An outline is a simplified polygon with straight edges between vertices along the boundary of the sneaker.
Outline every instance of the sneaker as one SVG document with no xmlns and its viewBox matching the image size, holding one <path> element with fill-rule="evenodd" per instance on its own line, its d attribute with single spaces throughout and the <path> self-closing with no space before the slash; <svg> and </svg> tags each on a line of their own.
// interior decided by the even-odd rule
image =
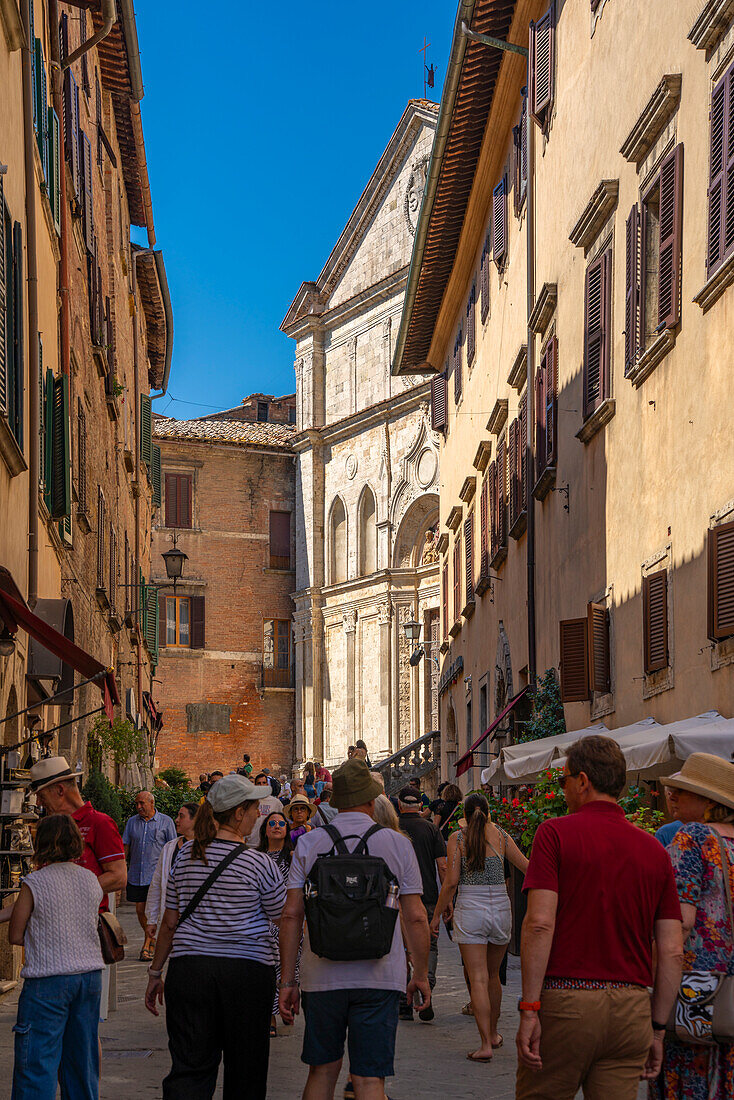
<svg viewBox="0 0 734 1100">
<path fill-rule="evenodd" d="M 429 1022 L 433 1020 L 435 1016 L 435 1014 L 432 1001 L 425 1007 L 420 1009 L 418 1014 L 419 1018 L 422 1022 Z"/>
<path fill-rule="evenodd" d="M 413 1011 L 411 1007 L 402 1008 L 402 1006 L 399 1011 L 399 1020 L 404 1021 L 413 1021 Z"/>
</svg>

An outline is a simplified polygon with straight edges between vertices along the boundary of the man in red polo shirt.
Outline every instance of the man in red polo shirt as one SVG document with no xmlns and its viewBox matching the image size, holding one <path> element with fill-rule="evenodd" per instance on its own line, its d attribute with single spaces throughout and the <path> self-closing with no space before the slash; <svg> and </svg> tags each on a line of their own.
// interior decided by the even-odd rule
<svg viewBox="0 0 734 1100">
<path fill-rule="evenodd" d="M 562 782 L 570 815 L 542 823 L 537 831 L 524 884 L 529 904 L 521 933 L 522 995 L 519 1005 L 517 1100 L 572 1100 L 581 1087 L 587 1100 L 635 1100 L 640 1078 L 654 1079 L 660 1071 L 665 1026 L 678 990 L 683 956 L 681 914 L 670 858 L 656 839 L 628 822 L 617 801 L 626 783 L 626 763 L 617 743 L 609 737 L 588 736 L 570 746 Z M 656 973 L 652 973 L 652 939 L 657 947 Z"/>
</svg>

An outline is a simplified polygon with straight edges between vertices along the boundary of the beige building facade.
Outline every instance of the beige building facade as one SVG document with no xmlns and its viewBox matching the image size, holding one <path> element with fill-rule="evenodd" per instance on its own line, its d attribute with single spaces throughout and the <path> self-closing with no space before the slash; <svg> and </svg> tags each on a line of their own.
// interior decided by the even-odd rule
<svg viewBox="0 0 734 1100">
<path fill-rule="evenodd" d="M 613 730 L 649 716 L 666 723 L 712 710 L 734 714 L 734 453 L 729 439 L 733 385 L 728 346 L 734 307 L 734 213 L 725 198 L 730 139 L 726 121 L 734 77 L 734 29 L 730 4 L 698 1 L 647 4 L 641 34 L 639 5 L 627 0 L 557 4 L 461 2 L 442 108 L 448 123 L 434 147 L 393 366 L 395 374 L 433 377 L 435 424 L 442 426 L 440 537 L 443 596 L 441 713 L 445 765 L 456 760 L 522 688 L 550 668 L 558 673 L 569 730 L 599 722 Z M 460 33 L 462 20 L 476 32 L 530 47 L 529 97 L 530 139 L 525 128 L 528 76 L 523 56 L 497 51 Z M 475 786 L 491 752 L 521 727 L 523 711 L 502 725 L 500 738 L 476 754 L 466 781 Z"/>
<path fill-rule="evenodd" d="M 411 100 L 317 282 L 302 284 L 281 328 L 296 341 L 297 416 L 295 649 L 296 675 L 296 758 L 339 763 L 356 739 L 365 739 L 373 759 L 384 757 L 437 727 L 437 666 L 429 658 L 412 667 L 402 625 L 409 620 L 419 620 L 428 639 L 438 640 L 438 576 L 433 534 L 438 520 L 438 436 L 430 429 L 429 386 L 419 380 L 391 378 L 390 367 L 436 120 L 436 104 Z"/>
</svg>

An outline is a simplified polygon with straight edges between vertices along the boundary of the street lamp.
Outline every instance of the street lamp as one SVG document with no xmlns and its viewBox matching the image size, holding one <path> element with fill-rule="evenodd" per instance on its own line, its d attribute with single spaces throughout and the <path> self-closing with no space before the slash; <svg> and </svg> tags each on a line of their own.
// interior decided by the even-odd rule
<svg viewBox="0 0 734 1100">
<path fill-rule="evenodd" d="M 181 580 L 184 562 L 189 559 L 186 554 L 177 548 L 177 538 L 175 534 L 173 536 L 173 548 L 162 554 L 165 565 L 168 579 L 173 581 L 174 595 L 176 588 L 176 581 Z"/>
<path fill-rule="evenodd" d="M 404 623 L 403 627 L 406 638 L 411 645 L 414 646 L 418 643 L 420 637 L 421 627 L 417 621 L 413 620 L 409 620 Z"/>
<path fill-rule="evenodd" d="M 10 657 L 14 653 L 15 647 L 15 641 L 14 637 L 10 632 L 6 624 L 0 632 L 0 657 Z"/>
</svg>

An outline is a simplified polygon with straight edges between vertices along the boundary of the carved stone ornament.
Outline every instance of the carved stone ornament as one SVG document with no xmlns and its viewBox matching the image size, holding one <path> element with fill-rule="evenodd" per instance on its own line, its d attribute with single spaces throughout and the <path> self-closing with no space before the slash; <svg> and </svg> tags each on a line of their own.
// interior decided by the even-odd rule
<svg viewBox="0 0 734 1100">
<path fill-rule="evenodd" d="M 347 456 L 345 463 L 345 469 L 346 475 L 349 480 L 353 480 L 357 474 L 358 464 L 356 457 L 352 454 Z"/>
<path fill-rule="evenodd" d="M 353 633 L 356 631 L 357 614 L 356 609 L 349 609 L 344 611 L 342 617 L 344 634 Z"/>
<path fill-rule="evenodd" d="M 429 156 L 425 155 L 414 164 L 407 186 L 404 205 L 405 222 L 412 237 L 415 233 L 425 188 L 429 161 Z"/>
<path fill-rule="evenodd" d="M 425 536 L 425 541 L 422 553 L 421 562 L 422 565 L 438 563 L 439 557 L 436 547 L 438 536 L 438 524 L 436 526 L 427 530 Z"/>
<path fill-rule="evenodd" d="M 390 600 L 379 605 L 378 610 L 378 623 L 381 625 L 389 624 L 392 618 L 392 604 Z"/>
</svg>

